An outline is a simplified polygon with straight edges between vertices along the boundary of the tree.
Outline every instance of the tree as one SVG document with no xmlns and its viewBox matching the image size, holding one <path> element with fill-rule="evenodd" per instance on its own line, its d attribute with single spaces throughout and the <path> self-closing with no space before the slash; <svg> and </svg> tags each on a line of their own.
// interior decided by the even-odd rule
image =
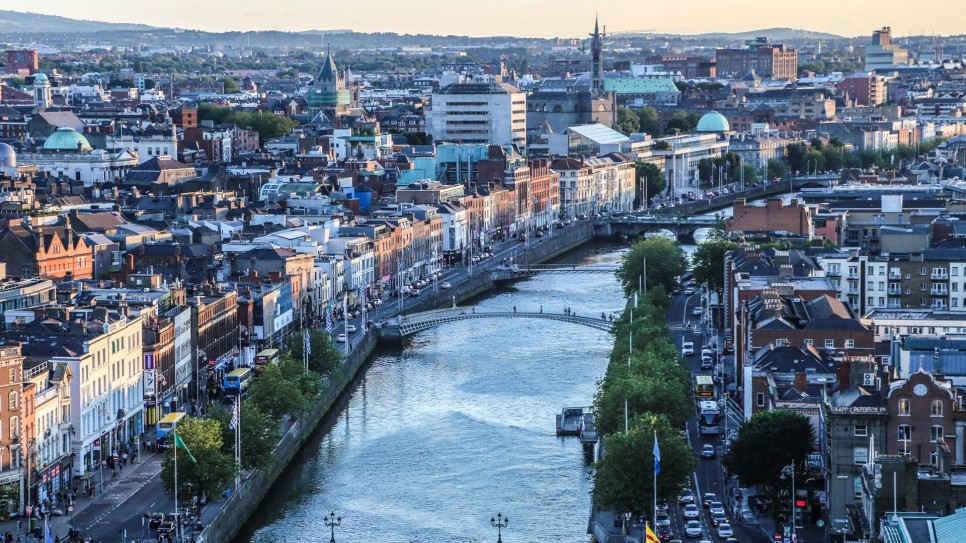
<svg viewBox="0 0 966 543">
<path fill-rule="evenodd" d="M 783 162 L 777 159 L 769 159 L 767 162 L 767 166 L 765 182 L 772 178 L 780 178 L 785 177 L 788 173 L 788 169 Z"/>
<path fill-rule="evenodd" d="M 786 146 L 786 158 L 788 165 L 792 171 L 802 171 L 804 168 L 804 156 L 806 152 L 806 149 L 804 145 L 800 143 L 796 143 L 794 144 L 790 144 Z M 772 175 L 771 171 L 772 167 L 769 167 L 769 175 Z"/>
<path fill-rule="evenodd" d="M 758 182 L 758 170 L 755 166 L 751 164 L 746 163 L 742 165 L 743 179 L 741 174 L 739 174 L 739 180 L 742 180 L 745 185 L 750 185 Z"/>
<path fill-rule="evenodd" d="M 810 150 L 804 156 L 805 171 L 803 173 L 808 174 L 812 172 L 824 171 L 826 169 L 824 156 L 820 151 Z"/>
<path fill-rule="evenodd" d="M 329 375 L 342 364 L 343 354 L 333 343 L 331 334 L 323 330 L 314 330 L 309 333 L 310 345 L 310 354 L 308 358 L 308 365 L 310 370 L 320 375 Z M 290 358 L 300 364 L 303 360 L 303 341 L 300 333 L 289 334 Z"/>
<path fill-rule="evenodd" d="M 698 284 L 707 284 L 709 289 L 721 295 L 724 287 L 724 260 L 727 252 L 738 247 L 736 243 L 723 239 L 713 239 L 700 244 L 692 256 L 692 267 L 695 279 Z"/>
<path fill-rule="evenodd" d="M 816 433 L 807 417 L 790 410 L 773 410 L 756 414 L 739 425 L 737 435 L 723 459 L 724 465 L 733 473 L 738 475 L 744 485 L 774 485 L 783 468 L 793 462 L 797 465 L 802 465 L 807 455 L 812 452 Z"/>
<path fill-rule="evenodd" d="M 662 413 L 673 427 L 681 427 L 694 414 L 690 373 L 686 367 L 678 362 L 676 350 L 670 357 L 645 351 L 636 351 L 631 357 L 629 368 L 627 362 L 614 361 L 603 381 L 594 401 L 595 423 L 599 434 L 606 435 L 623 431 L 625 419 L 625 404 L 630 417 L 645 413 Z"/>
<path fill-rule="evenodd" d="M 161 475 L 162 486 L 167 493 L 172 494 L 177 490 L 178 498 L 189 503 L 203 495 L 210 499 L 220 497 L 223 490 L 229 487 L 237 473 L 233 457 L 223 451 L 221 424 L 216 419 L 187 417 L 178 422 L 177 433 L 188 449 L 195 460 L 191 460 L 186 450 L 173 446 L 167 449 L 162 456 L 161 464 L 162 468 Z M 174 489 L 174 464 L 175 454 L 177 454 L 178 488 Z"/>
<path fill-rule="evenodd" d="M 656 236 L 639 241 L 633 244 L 616 273 L 617 277 L 628 296 L 637 288 L 639 279 L 643 274 L 647 288 L 652 288 L 660 285 L 667 291 L 671 291 L 678 286 L 678 279 L 686 270 L 686 261 L 683 251 L 676 242 L 660 236 Z"/>
<path fill-rule="evenodd" d="M 660 167 L 655 164 L 647 162 L 635 162 L 637 184 L 635 182 L 635 202 L 643 202 L 645 198 L 645 194 L 642 190 L 642 185 L 641 181 L 644 180 L 646 187 L 646 198 L 649 200 L 663 192 L 667 187 L 667 183 L 663 172 Z"/>
<path fill-rule="evenodd" d="M 640 121 L 636 113 L 631 108 L 620 106 L 622 107 L 618 107 L 616 121 L 614 129 L 626 135 L 639 131 L 640 125 Z"/>
<path fill-rule="evenodd" d="M 304 411 L 308 406 L 309 399 L 306 395 L 300 379 L 301 375 L 317 375 L 305 372 L 301 367 L 301 362 L 297 363 L 290 360 L 288 365 L 281 361 L 277 364 L 270 364 L 262 368 L 259 376 L 249 388 L 249 401 L 261 411 L 274 418 L 279 419 L 287 415 L 296 416 Z M 298 369 L 292 368 L 298 364 Z"/>
<path fill-rule="evenodd" d="M 279 424 L 277 420 L 269 417 L 247 401 L 243 401 L 241 408 L 241 467 L 248 470 L 267 466 L 272 458 L 272 454 L 279 438 Z M 235 430 L 229 427 L 233 412 L 221 404 L 206 412 L 207 417 L 218 421 L 222 431 L 222 452 L 234 458 Z"/>
<path fill-rule="evenodd" d="M 661 125 L 659 115 L 656 109 L 650 106 L 645 106 L 637 109 L 637 115 L 639 119 L 639 128 L 640 132 L 646 133 L 656 137 L 661 135 Z"/>
<path fill-rule="evenodd" d="M 844 159 L 840 148 L 836 148 L 829 145 L 822 151 L 822 155 L 826 169 L 830 171 L 837 171 L 841 169 L 844 163 Z"/>
<path fill-rule="evenodd" d="M 697 124 L 698 116 L 694 114 L 690 114 L 683 111 L 678 111 L 666 122 L 664 133 L 667 134 L 671 134 L 676 133 L 685 134 L 693 132 Z"/>
<path fill-rule="evenodd" d="M 224 94 L 232 94 L 240 91 L 240 87 L 237 81 L 233 78 L 229 76 L 225 76 L 220 80 L 224 85 Z"/>
<path fill-rule="evenodd" d="M 594 486 L 593 494 L 596 505 L 601 509 L 608 509 L 620 512 L 630 511 L 637 515 L 649 510 L 653 499 L 654 477 L 654 442 L 656 433 L 660 451 L 660 471 L 657 477 L 657 499 L 673 500 L 689 482 L 689 477 L 697 466 L 693 450 L 685 442 L 678 429 L 673 427 L 664 416 L 650 413 L 633 418 L 630 432 L 607 435 L 603 438 L 607 454 L 594 464 L 593 470 Z"/>
<path fill-rule="evenodd" d="M 706 182 L 710 182 L 713 171 L 715 167 L 713 160 L 709 158 L 701 158 L 698 163 L 698 177 L 700 181 Z"/>
</svg>

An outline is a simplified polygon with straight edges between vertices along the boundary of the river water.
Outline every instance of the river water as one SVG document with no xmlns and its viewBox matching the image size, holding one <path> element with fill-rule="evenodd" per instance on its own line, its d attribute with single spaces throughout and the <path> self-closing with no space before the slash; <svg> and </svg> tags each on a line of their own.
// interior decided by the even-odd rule
<svg viewBox="0 0 966 543">
<path fill-rule="evenodd" d="M 400 350 L 380 350 L 344 405 L 308 443 L 300 458 L 293 464 L 235 543 L 317 543 L 331 536 L 322 519 L 330 510 L 343 518 L 334 539 L 353 542 L 495 542 L 497 534 L 489 519 L 500 512 L 510 520 L 504 532 L 505 541 L 586 543 L 591 484 L 579 442 L 573 437 L 559 438 L 554 435 L 554 418 L 563 406 L 591 405 L 597 380 L 603 376 L 612 340 L 610 334 L 582 326 L 543 320 L 509 319 L 470 321 L 445 325 L 416 335 Z M 578 315 L 593 316 L 622 310 L 623 302 L 615 277 L 609 274 L 543 274 L 473 301 L 478 311 L 505 310 L 560 312 L 569 305 Z M 589 245 L 570 254 L 563 263 L 617 265 L 624 250 L 610 245 Z"/>
</svg>

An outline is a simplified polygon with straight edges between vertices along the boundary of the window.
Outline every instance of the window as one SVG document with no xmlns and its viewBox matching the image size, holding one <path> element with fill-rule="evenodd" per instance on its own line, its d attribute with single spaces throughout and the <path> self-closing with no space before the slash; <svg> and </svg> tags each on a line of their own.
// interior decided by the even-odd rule
<svg viewBox="0 0 966 543">
<path fill-rule="evenodd" d="M 809 338 L 806 338 L 804 341 L 805 345 L 807 345 L 812 346 L 814 342 L 813 343 L 813 339 Z"/>
<path fill-rule="evenodd" d="M 868 460 L 868 447 L 853 447 L 853 463 L 857 465 L 864 465 Z"/>
<path fill-rule="evenodd" d="M 898 403 L 898 411 L 900 416 L 911 416 L 910 407 L 910 403 L 908 399 L 900 399 Z"/>
<path fill-rule="evenodd" d="M 834 339 L 826 339 L 824 343 L 824 347 L 828 349 L 833 349 L 834 347 Z"/>
<path fill-rule="evenodd" d="M 921 276 L 925 276 L 926 274 L 926 268 L 921 266 L 919 275 Z"/>
<path fill-rule="evenodd" d="M 775 341 L 776 347 L 781 347 L 786 345 L 787 341 L 786 339 L 778 338 Z"/>
<path fill-rule="evenodd" d="M 765 406 L 765 394 L 760 392 L 756 394 L 756 406 L 761 407 Z"/>
<path fill-rule="evenodd" d="M 15 383 L 18 381 L 17 378 L 18 371 L 17 368 L 10 368 L 9 371 L 9 382 L 11 383 Z M 2 432 L 0 432 L 0 435 L 2 435 Z"/>
<path fill-rule="evenodd" d="M 18 417 L 11 417 L 9 420 L 9 435 L 11 440 L 15 439 L 19 437 L 19 421 Z"/>
<path fill-rule="evenodd" d="M 857 424 L 854 428 L 854 436 L 858 437 L 862 437 L 867 436 L 868 429 L 866 424 Z"/>
<path fill-rule="evenodd" d="M 855 343 L 853 339 L 846 339 L 845 342 L 845 348 L 850 349 L 854 348 L 855 347 Z"/>
<path fill-rule="evenodd" d="M 930 415 L 934 417 L 941 417 L 943 414 L 943 405 L 942 400 L 936 399 L 931 402 Z"/>
<path fill-rule="evenodd" d="M 939 442 L 943 441 L 944 437 L 944 427 L 941 425 L 932 425 L 930 433 L 930 442 Z"/>
<path fill-rule="evenodd" d="M 18 409 L 18 392 L 10 392 L 8 395 L 8 410 L 13 411 Z"/>
<path fill-rule="evenodd" d="M 911 441 L 911 426 L 906 424 L 898 426 L 898 441 L 903 442 L 907 442 Z"/>
</svg>

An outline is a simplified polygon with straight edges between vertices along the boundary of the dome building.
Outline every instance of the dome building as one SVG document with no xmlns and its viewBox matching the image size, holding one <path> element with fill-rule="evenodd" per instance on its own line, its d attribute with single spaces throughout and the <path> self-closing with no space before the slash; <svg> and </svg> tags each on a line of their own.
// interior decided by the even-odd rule
<svg viewBox="0 0 966 543">
<path fill-rule="evenodd" d="M 19 160 L 21 166 L 26 165 L 36 166 L 40 170 L 55 176 L 64 176 L 83 183 L 85 187 L 91 187 L 98 183 L 119 181 L 124 178 L 128 171 L 139 163 L 137 155 L 126 149 L 94 149 L 85 136 L 71 127 L 61 127 L 45 139 L 41 147 L 28 154 L 21 154 L 18 158 L 14 153 L 13 158 L 15 164 Z M 0 162 L 5 155 L 5 150 L 0 146 Z"/>
<path fill-rule="evenodd" d="M 725 133 L 730 131 L 730 124 L 726 117 L 717 111 L 711 111 L 700 118 L 696 128 L 696 131 L 700 133 Z"/>
</svg>

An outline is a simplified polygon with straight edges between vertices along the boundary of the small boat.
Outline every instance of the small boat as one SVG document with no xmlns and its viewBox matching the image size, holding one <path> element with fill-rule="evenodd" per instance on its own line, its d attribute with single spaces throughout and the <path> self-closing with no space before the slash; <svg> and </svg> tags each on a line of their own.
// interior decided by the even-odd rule
<svg viewBox="0 0 966 543">
<path fill-rule="evenodd" d="M 567 407 L 562 409 L 562 412 L 556 416 L 556 434 L 559 436 L 576 436 L 580 434 L 580 427 L 584 412 L 584 408 L 580 407 Z"/>
<path fill-rule="evenodd" d="M 594 414 L 591 412 L 587 412 L 582 415 L 579 422 L 579 438 L 582 443 L 592 446 L 596 443 L 598 439 L 595 424 Z"/>
</svg>

